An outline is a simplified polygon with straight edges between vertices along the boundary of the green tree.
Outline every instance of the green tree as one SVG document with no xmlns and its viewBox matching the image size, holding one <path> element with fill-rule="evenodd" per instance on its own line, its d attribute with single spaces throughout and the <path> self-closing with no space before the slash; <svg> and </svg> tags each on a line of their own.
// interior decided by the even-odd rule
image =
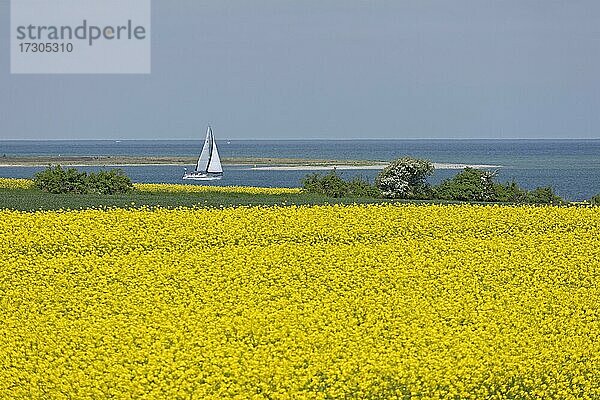
<svg viewBox="0 0 600 400">
<path fill-rule="evenodd" d="M 453 177 L 445 180 L 435 188 L 436 197 L 440 199 L 466 201 L 498 201 L 498 186 L 494 183 L 495 172 L 466 167 L 465 169 Z"/>
<path fill-rule="evenodd" d="M 549 186 L 545 187 L 539 187 L 529 192 L 527 196 L 527 202 L 533 204 L 540 204 L 559 205 L 564 203 L 564 200 L 554 193 L 552 187 Z"/>
<path fill-rule="evenodd" d="M 522 203 L 526 203 L 528 194 L 527 190 L 522 188 L 513 180 L 504 184 L 495 184 L 494 188 L 495 188 L 496 197 L 497 201 L 504 202 L 519 204 Z"/>
</svg>

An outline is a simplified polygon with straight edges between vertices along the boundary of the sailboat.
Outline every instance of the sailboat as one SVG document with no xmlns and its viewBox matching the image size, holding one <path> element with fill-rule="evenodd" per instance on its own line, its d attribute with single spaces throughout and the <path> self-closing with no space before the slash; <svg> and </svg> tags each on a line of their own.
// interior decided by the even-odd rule
<svg viewBox="0 0 600 400">
<path fill-rule="evenodd" d="M 207 130 L 206 136 L 202 150 L 197 162 L 194 172 L 187 172 L 187 168 L 182 179 L 199 180 L 217 180 L 221 179 L 223 175 L 223 171 L 218 151 L 216 142 L 213 135 L 212 128 L 209 126 Z"/>
</svg>

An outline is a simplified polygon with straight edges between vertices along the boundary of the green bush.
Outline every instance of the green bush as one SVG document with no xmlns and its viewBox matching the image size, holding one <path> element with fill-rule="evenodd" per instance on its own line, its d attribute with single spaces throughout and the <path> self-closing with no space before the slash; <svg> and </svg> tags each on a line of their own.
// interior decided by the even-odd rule
<svg viewBox="0 0 600 400">
<path fill-rule="evenodd" d="M 360 177 L 355 177 L 348 181 L 346 185 L 347 191 L 347 196 L 352 197 L 380 197 L 381 193 L 374 185 L 364 178 L 359 176 Z"/>
<path fill-rule="evenodd" d="M 305 176 L 301 181 L 303 189 L 308 193 L 313 193 L 325 195 L 329 197 L 339 198 L 344 197 L 379 197 L 379 191 L 375 187 L 362 177 L 356 177 L 346 182 L 335 170 L 325 174 L 315 173 Z"/>
<path fill-rule="evenodd" d="M 556 205 L 563 204 L 564 200 L 555 194 L 552 188 L 548 186 L 549 187 L 539 187 L 529 192 L 528 193 L 526 202 L 532 204 L 545 204 Z"/>
<path fill-rule="evenodd" d="M 80 172 L 73 168 L 64 169 L 59 165 L 54 167 L 51 166 L 44 170 L 35 174 L 34 179 L 35 186 L 40 189 L 50 193 L 67 193 L 84 194 L 88 193 L 111 194 L 127 193 L 133 189 L 133 185 L 129 177 L 126 176 L 122 170 L 118 169 L 93 173 Z"/>
<path fill-rule="evenodd" d="M 405 157 L 394 161 L 380 172 L 375 181 L 376 186 L 385 197 L 392 198 L 415 199 L 426 199 L 431 197 L 432 193 L 431 189 L 426 180 L 434 171 L 434 166 L 430 161 Z"/>
<path fill-rule="evenodd" d="M 590 199 L 590 204 L 594 205 L 595 206 L 600 206 L 600 193 L 594 196 Z"/>
<path fill-rule="evenodd" d="M 334 171 L 324 174 L 316 173 L 310 174 L 303 178 L 301 183 L 304 190 L 309 193 L 322 194 L 331 197 L 337 198 L 344 197 L 346 193 L 346 182 Z"/>
<path fill-rule="evenodd" d="M 468 167 L 455 176 L 444 181 L 434 189 L 436 198 L 446 200 L 472 201 L 491 202 L 506 202 L 520 204 L 550 204 L 554 205 L 563 204 L 565 201 L 555 194 L 551 187 L 539 187 L 531 191 L 528 191 L 520 187 L 514 180 L 503 184 L 494 182 L 495 173 Z"/>
<path fill-rule="evenodd" d="M 120 169 L 113 169 L 108 171 L 102 170 L 97 173 L 92 173 L 88 174 L 87 181 L 88 192 L 92 193 L 107 194 L 114 194 L 127 193 L 133 189 L 133 185 L 129 177 Z"/>
<path fill-rule="evenodd" d="M 494 184 L 494 187 L 497 201 L 504 202 L 519 204 L 522 203 L 527 203 L 527 198 L 528 194 L 527 190 L 522 188 L 513 180 L 504 184 Z"/>
<path fill-rule="evenodd" d="M 48 168 L 34 175 L 34 183 L 36 187 L 47 192 L 56 194 L 61 193 L 73 193 L 82 194 L 87 192 L 86 176 L 86 172 L 80 172 L 73 168 L 64 169 L 59 165 Z"/>
<path fill-rule="evenodd" d="M 453 177 L 445 180 L 434 189 L 436 198 L 446 200 L 473 201 L 498 201 L 497 184 L 494 183 L 495 173 L 468 167 Z"/>
</svg>

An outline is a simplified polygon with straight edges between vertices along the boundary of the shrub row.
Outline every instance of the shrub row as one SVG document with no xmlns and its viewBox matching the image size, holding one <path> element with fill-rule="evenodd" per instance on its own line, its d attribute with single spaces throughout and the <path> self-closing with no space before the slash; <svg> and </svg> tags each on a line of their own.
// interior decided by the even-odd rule
<svg viewBox="0 0 600 400">
<path fill-rule="evenodd" d="M 344 180 L 335 170 L 325 174 L 313 173 L 304 177 L 301 182 L 304 190 L 309 193 L 314 193 L 336 198 L 347 197 L 380 197 L 380 192 L 375 186 L 371 184 L 365 179 L 361 177 L 355 177 L 348 181 Z"/>
<path fill-rule="evenodd" d="M 495 182 L 494 179 L 496 175 L 494 172 L 476 169 L 468 167 L 455 176 L 444 181 L 439 185 L 433 188 L 433 199 L 465 201 L 496 202 L 504 202 L 520 204 L 561 204 L 565 201 L 555 194 L 551 187 L 539 187 L 533 190 L 529 191 L 520 187 L 514 180 L 504 184 Z"/>
<path fill-rule="evenodd" d="M 106 194 L 120 194 L 130 192 L 133 188 L 133 184 L 129 177 L 120 169 L 102 170 L 96 173 L 88 173 L 79 171 L 73 168 L 64 169 L 59 165 L 54 167 L 50 167 L 34 175 L 34 183 L 36 187 L 44 191 L 52 193 L 68 193 L 85 194 L 89 193 Z"/>
<path fill-rule="evenodd" d="M 520 187 L 515 181 L 502 184 L 495 181 L 496 173 L 468 167 L 453 177 L 445 180 L 435 187 L 427 183 L 427 178 L 434 173 L 434 167 L 432 163 L 426 160 L 407 158 L 400 158 L 389 165 L 377 176 L 374 186 L 362 178 L 354 178 L 347 182 L 334 171 L 326 174 L 320 174 L 316 173 L 308 175 L 302 180 L 303 189 L 310 193 L 316 193 L 334 197 L 379 197 L 405 199 L 444 200 L 488 202 L 504 202 L 520 204 L 563 204 L 563 199 L 556 195 L 551 187 L 539 187 L 530 191 Z M 591 201 L 600 203 L 600 195 Z"/>
</svg>

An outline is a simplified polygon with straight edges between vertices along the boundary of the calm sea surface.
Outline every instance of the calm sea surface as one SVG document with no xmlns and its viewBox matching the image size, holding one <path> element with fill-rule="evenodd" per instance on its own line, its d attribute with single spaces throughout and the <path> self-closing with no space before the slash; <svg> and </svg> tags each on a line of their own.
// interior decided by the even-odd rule
<svg viewBox="0 0 600 400">
<path fill-rule="evenodd" d="M 222 157 L 247 157 L 370 160 L 388 161 L 403 156 L 425 158 L 437 163 L 462 164 L 483 164 L 498 165 L 498 180 L 503 181 L 514 179 L 524 187 L 552 186 L 558 194 L 570 200 L 584 200 L 600 192 L 600 139 L 594 140 L 359 140 L 337 141 L 218 141 L 219 151 Z M 199 154 L 201 141 L 125 141 L 0 141 L 0 156 L 69 156 L 78 155 L 117 156 L 124 155 L 147 156 L 195 156 Z M 226 167 L 223 180 L 210 184 L 223 185 L 243 185 L 277 187 L 297 187 L 307 171 L 279 171 L 255 170 L 245 167 Z M 123 168 L 135 182 L 157 182 L 180 183 L 183 170 L 181 166 L 137 166 Z M 30 177 L 41 168 L 31 167 L 0 167 L 0 177 Z M 341 173 L 346 177 L 360 175 L 372 180 L 379 171 L 369 170 L 346 170 Z M 458 170 L 438 170 L 430 180 L 433 184 L 456 174 Z M 99 169 L 91 167 L 81 169 L 90 170 Z"/>
</svg>

